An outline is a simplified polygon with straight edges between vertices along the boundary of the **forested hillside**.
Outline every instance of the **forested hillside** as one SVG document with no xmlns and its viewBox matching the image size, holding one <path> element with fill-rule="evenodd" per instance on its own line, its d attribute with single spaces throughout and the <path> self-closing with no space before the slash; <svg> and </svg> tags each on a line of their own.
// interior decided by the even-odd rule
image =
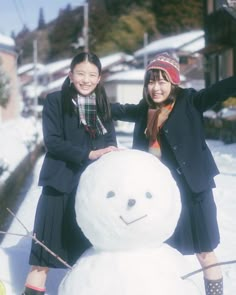
<svg viewBox="0 0 236 295">
<path fill-rule="evenodd" d="M 123 51 L 127 53 L 132 53 L 143 46 L 144 33 L 148 33 L 148 41 L 150 42 L 159 38 L 172 35 L 194 29 L 199 29 L 203 27 L 203 12 L 202 1 L 196 0 L 191 0 L 187 1 L 181 0 L 121 0 L 88 0 L 89 30 L 88 29 L 89 49 L 95 52 L 101 56 L 119 51 Z M 31 32 L 26 27 L 15 37 L 17 48 L 19 52 L 19 63 L 23 64 L 28 62 L 32 62 L 33 50 L 33 40 L 37 38 L 38 48 L 38 60 L 41 62 L 49 62 L 74 55 L 79 50 L 83 49 L 78 46 L 78 38 L 83 36 L 84 12 L 82 6 L 72 10 L 69 4 L 61 9 L 56 19 L 49 23 L 44 23 L 43 11 L 43 7 L 39 13 L 38 29 Z"/>
</svg>

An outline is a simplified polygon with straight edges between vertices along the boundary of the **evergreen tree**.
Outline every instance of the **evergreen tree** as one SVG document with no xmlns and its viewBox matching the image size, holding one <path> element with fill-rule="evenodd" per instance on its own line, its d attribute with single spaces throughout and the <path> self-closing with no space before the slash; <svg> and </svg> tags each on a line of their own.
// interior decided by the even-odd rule
<svg viewBox="0 0 236 295">
<path fill-rule="evenodd" d="M 88 27 L 89 43 L 89 49 L 100 54 L 108 54 L 118 50 L 130 53 L 140 48 L 143 44 L 143 36 L 144 32 L 148 33 L 148 37 L 150 41 L 156 40 L 158 38 L 184 32 L 195 29 L 199 29 L 203 27 L 203 1 L 195 0 L 186 1 L 182 0 L 125 0 L 121 1 L 117 0 L 87 0 L 89 12 L 89 23 Z M 84 19 L 84 9 L 80 5 L 73 10 L 69 4 L 64 9 L 60 9 L 58 17 L 54 20 L 47 24 L 44 23 L 43 10 L 40 10 L 39 27 L 45 26 L 40 30 L 41 42 L 40 40 L 39 60 L 46 62 L 72 56 L 79 48 L 74 46 L 78 44 L 78 39 L 83 35 Z M 23 63 L 32 60 L 32 44 L 36 32 L 31 32 L 25 26 L 15 39 L 17 47 L 21 50 Z"/>
<path fill-rule="evenodd" d="M 52 29 L 49 34 L 50 49 L 49 58 L 51 60 L 55 60 L 65 57 L 72 56 L 73 52 L 73 48 L 71 44 L 77 41 L 78 36 L 83 29 L 83 9 L 81 6 L 77 11 L 77 13 L 73 13 L 73 11 L 66 11 L 64 10 L 60 12 L 60 16 L 56 20 Z"/>
<path fill-rule="evenodd" d="M 18 33 L 17 38 L 24 38 L 25 36 L 29 36 L 30 32 L 30 31 L 26 25 L 25 24 L 22 28 L 22 30 Z"/>
<path fill-rule="evenodd" d="M 70 12 L 72 9 L 71 4 L 67 4 L 67 7 L 66 5 L 65 11 Z"/>
<path fill-rule="evenodd" d="M 124 51 L 131 54 L 139 47 L 141 47 L 143 44 L 144 33 L 147 33 L 152 36 L 154 35 L 158 35 L 158 31 L 156 29 L 156 23 L 153 14 L 146 9 L 138 7 L 133 7 L 128 14 L 120 16 L 115 23 L 110 25 L 110 29 L 104 36 L 104 42 L 101 44 L 100 42 L 96 47 L 96 52 L 97 52 L 103 55 L 118 51 Z"/>
<path fill-rule="evenodd" d="M 12 31 L 11 34 L 11 38 L 15 40 L 16 36 L 14 31 Z"/>
<path fill-rule="evenodd" d="M 0 106 L 5 108 L 7 105 L 9 101 L 10 95 L 9 79 L 7 77 L 2 67 L 2 62 L 0 58 Z"/>
<path fill-rule="evenodd" d="M 40 8 L 39 13 L 38 30 L 39 29 L 40 30 L 44 28 L 45 26 L 45 22 L 43 8 Z"/>
<path fill-rule="evenodd" d="M 162 35 L 171 35 L 188 31 L 188 30 L 199 29 L 203 27 L 203 2 L 198 0 L 191 0 L 187 1 L 183 0 L 168 0 L 170 1 L 162 0 L 152 0 L 152 10 L 155 16 L 157 21 L 158 29 Z"/>
</svg>

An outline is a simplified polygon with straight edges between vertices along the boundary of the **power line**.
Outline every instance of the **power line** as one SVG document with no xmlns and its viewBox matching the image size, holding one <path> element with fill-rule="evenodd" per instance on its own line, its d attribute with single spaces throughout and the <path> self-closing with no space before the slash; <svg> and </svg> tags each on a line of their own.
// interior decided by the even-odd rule
<svg viewBox="0 0 236 295">
<path fill-rule="evenodd" d="M 25 11 L 24 1 L 20 0 L 18 1 L 21 3 L 22 11 L 24 12 L 24 16 L 25 14 L 26 9 Z"/>
<path fill-rule="evenodd" d="M 24 20 L 22 16 L 22 14 L 19 8 L 18 4 L 16 0 L 12 0 L 16 10 L 18 16 L 20 21 L 24 27 L 26 25 Z M 25 12 L 24 7 L 21 1 L 21 5 L 23 12 Z"/>
</svg>

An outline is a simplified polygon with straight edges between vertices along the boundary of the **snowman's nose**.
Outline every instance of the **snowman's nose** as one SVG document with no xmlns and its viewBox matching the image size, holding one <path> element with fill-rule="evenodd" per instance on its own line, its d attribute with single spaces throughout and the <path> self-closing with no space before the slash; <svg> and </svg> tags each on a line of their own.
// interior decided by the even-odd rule
<svg viewBox="0 0 236 295">
<path fill-rule="evenodd" d="M 135 205 L 136 201 L 135 199 L 129 199 L 128 202 L 128 206 L 131 207 Z"/>
</svg>

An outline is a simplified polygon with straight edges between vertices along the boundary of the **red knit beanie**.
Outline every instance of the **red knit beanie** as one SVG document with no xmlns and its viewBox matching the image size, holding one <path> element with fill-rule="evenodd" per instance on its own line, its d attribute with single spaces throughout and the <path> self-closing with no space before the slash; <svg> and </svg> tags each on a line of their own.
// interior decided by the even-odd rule
<svg viewBox="0 0 236 295">
<path fill-rule="evenodd" d="M 165 71 L 171 83 L 177 85 L 180 83 L 180 74 L 179 63 L 175 58 L 171 56 L 167 53 L 164 53 L 156 55 L 154 59 L 150 61 L 150 62 L 147 67 L 146 70 L 147 71 L 151 69 L 159 69 Z"/>
</svg>

